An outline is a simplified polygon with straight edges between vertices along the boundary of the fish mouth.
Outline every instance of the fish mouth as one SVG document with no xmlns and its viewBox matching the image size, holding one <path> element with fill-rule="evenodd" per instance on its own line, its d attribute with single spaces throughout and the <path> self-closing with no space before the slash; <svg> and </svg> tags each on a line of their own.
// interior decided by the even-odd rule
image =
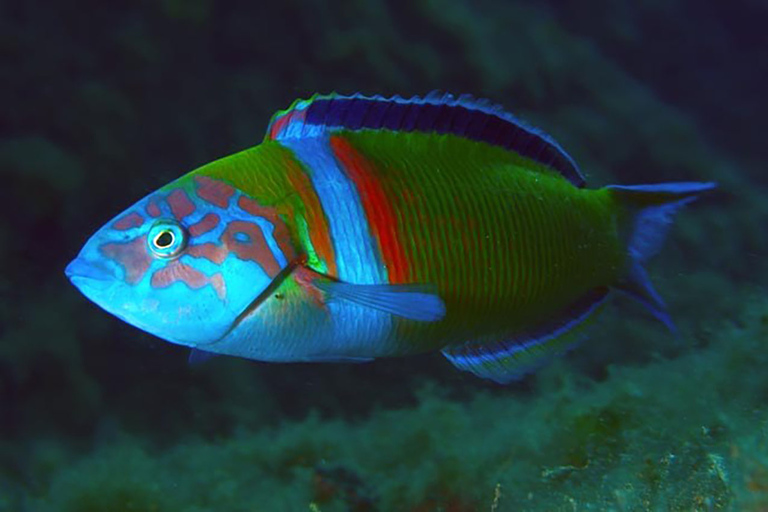
<svg viewBox="0 0 768 512">
<path fill-rule="evenodd" d="M 64 273 L 71 280 L 75 278 L 82 279 L 86 279 L 100 281 L 110 281 L 116 279 L 114 273 L 107 267 L 96 262 L 88 261 L 81 257 L 77 257 L 66 266 Z"/>
<path fill-rule="evenodd" d="M 66 276 L 72 284 L 85 293 L 86 289 L 93 288 L 104 289 L 112 285 L 117 277 L 111 269 L 104 265 L 97 262 L 87 260 L 82 257 L 77 257 L 67 265 L 64 272 Z"/>
</svg>

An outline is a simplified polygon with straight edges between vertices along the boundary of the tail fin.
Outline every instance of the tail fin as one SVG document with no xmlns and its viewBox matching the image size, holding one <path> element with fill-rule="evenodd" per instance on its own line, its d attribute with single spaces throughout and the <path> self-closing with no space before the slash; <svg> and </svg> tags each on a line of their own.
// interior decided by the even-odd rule
<svg viewBox="0 0 768 512">
<path fill-rule="evenodd" d="M 683 206 L 695 200 L 699 194 L 715 188 L 716 184 L 712 182 L 679 182 L 648 185 L 627 186 L 613 185 L 608 187 L 619 204 L 624 205 L 628 216 L 625 222 L 626 241 L 630 258 L 630 267 L 624 280 L 616 286 L 646 306 L 656 318 L 663 322 L 672 332 L 676 331 L 662 299 L 653 288 L 643 266 L 645 262 L 659 251 L 670 227 L 673 215 Z"/>
</svg>

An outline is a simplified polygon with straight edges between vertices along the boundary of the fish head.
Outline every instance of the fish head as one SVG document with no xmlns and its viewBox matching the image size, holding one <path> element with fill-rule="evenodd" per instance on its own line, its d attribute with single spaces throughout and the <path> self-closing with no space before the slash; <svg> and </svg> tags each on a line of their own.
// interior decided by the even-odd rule
<svg viewBox="0 0 768 512">
<path fill-rule="evenodd" d="M 101 227 L 85 244 L 77 257 L 67 266 L 65 273 L 74 285 L 89 299 L 108 312 L 145 331 L 171 342 L 189 346 L 202 346 L 217 341 L 229 332 L 249 306 L 257 302 L 276 278 L 295 258 L 295 250 L 282 216 L 271 207 L 265 207 L 227 182 L 203 176 L 186 176 L 147 196 Z"/>
</svg>

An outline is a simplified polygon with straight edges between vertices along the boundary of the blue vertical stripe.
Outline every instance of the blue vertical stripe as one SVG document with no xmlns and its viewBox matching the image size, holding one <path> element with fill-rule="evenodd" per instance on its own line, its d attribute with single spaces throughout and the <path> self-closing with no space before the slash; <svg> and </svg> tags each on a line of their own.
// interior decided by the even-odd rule
<svg viewBox="0 0 768 512">
<path fill-rule="evenodd" d="M 327 137 L 314 137 L 316 138 L 290 139 L 282 141 L 284 145 L 294 151 L 295 155 L 309 171 L 309 175 L 327 219 L 337 265 L 340 280 L 354 284 L 380 284 L 387 283 L 386 271 L 380 263 L 375 245 L 359 195 L 354 184 L 341 168 L 333 154 Z"/>
<path fill-rule="evenodd" d="M 355 185 L 340 166 L 331 149 L 327 135 L 307 138 L 282 140 L 281 143 L 293 151 L 296 157 L 307 170 L 327 219 L 330 238 L 333 245 L 339 279 L 350 284 L 387 284 L 387 272 L 379 260 L 377 250 Z M 388 354 L 393 350 L 386 342 L 392 332 L 392 323 L 390 314 L 370 307 L 362 306 L 346 300 L 338 300 L 326 304 L 332 316 L 333 333 L 323 341 L 326 353 L 340 355 L 355 354 L 364 348 L 370 353 Z"/>
</svg>

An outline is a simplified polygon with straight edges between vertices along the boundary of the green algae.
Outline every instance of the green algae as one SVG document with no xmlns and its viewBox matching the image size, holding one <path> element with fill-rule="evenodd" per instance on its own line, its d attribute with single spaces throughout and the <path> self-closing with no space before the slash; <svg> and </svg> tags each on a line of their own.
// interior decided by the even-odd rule
<svg viewBox="0 0 768 512">
<path fill-rule="evenodd" d="M 768 412 L 760 398 L 768 383 L 761 371 L 768 359 L 758 348 L 768 332 L 768 301 L 756 296 L 750 313 L 741 317 L 737 328 L 723 321 L 706 348 L 636 368 L 616 366 L 605 381 L 594 384 L 573 373 L 566 360 L 544 370 L 536 385 L 548 392 L 527 397 L 483 392 L 467 402 L 445 398 L 434 385 L 423 389 L 416 407 L 375 412 L 367 419 L 355 421 L 329 420 L 314 416 L 275 428 L 249 429 L 215 443 L 191 437 L 161 449 L 148 447 L 144 441 L 119 434 L 102 442 L 89 455 L 47 456 L 45 481 L 39 483 L 38 496 L 28 495 L 24 501 L 27 511 L 168 510 L 227 510 L 309 510 L 312 503 L 321 511 L 346 510 L 350 484 L 371 510 L 447 510 L 488 511 L 498 490 L 497 510 L 758 510 L 768 497 L 768 472 L 765 451 L 768 428 L 754 430 L 754 421 L 768 426 Z M 326 478 L 324 492 L 318 488 L 318 477 L 335 471 L 350 475 L 343 494 L 339 481 Z M 733 389 L 733 372 L 746 376 Z M 724 401 L 723 392 L 740 396 Z"/>
<path fill-rule="evenodd" d="M 11 134 L 0 143 L 0 174 L 10 179 L 0 191 L 4 211 L 0 227 L 0 363 L 3 444 L 0 453 L 0 510 L 59 511 L 131 510 L 342 511 L 365 506 L 382 511 L 764 510 L 768 505 L 768 382 L 764 375 L 768 316 L 763 283 L 768 272 L 768 212 L 759 147 L 751 155 L 729 154 L 702 135 L 701 116 L 645 80 L 614 50 L 667 52 L 666 42 L 640 36 L 644 29 L 612 2 L 598 18 L 574 2 L 550 10 L 521 2 L 348 2 L 336 13 L 321 2 L 290 1 L 257 7 L 259 13 L 225 13 L 212 2 L 167 0 L 152 6 L 93 6 L 86 21 L 50 4 L 31 17 L 1 17 L 5 97 L 13 100 L 4 117 Z M 521 384 L 502 389 L 457 374 L 439 357 L 376 363 L 364 369 L 312 369 L 231 361 L 189 371 L 184 352 L 157 343 L 86 305 L 64 282 L 60 272 L 87 232 L 131 201 L 189 168 L 258 141 L 271 112 L 315 91 L 420 94 L 434 88 L 489 96 L 553 134 L 581 163 L 591 183 L 716 179 L 722 189 L 681 215 L 662 257 L 649 269 L 682 332 L 676 339 L 644 317 L 635 305 L 617 301 L 589 344 Z M 734 94 L 719 101 L 738 122 L 728 135 L 734 148 L 763 133 L 734 114 L 757 108 Z M 677 27 L 687 7 L 656 1 L 650 9 L 671 9 L 667 23 Z M 587 35 L 571 20 L 588 17 Z M 674 90 L 675 76 L 656 78 Z"/>
</svg>

